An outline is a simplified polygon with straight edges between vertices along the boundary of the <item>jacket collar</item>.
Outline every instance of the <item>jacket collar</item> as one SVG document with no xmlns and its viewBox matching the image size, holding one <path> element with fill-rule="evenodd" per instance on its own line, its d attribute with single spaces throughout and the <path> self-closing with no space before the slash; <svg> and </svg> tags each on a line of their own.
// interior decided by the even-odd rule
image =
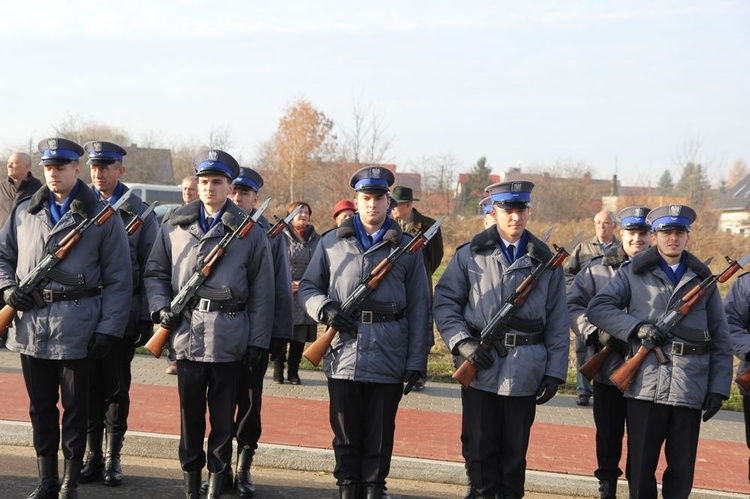
<svg viewBox="0 0 750 499">
<path fill-rule="evenodd" d="M 625 252 L 621 245 L 618 244 L 613 247 L 609 248 L 605 253 L 602 259 L 602 265 L 607 266 L 618 266 L 628 260 L 628 256 Z"/>
<path fill-rule="evenodd" d="M 499 247 L 498 242 L 499 235 L 494 225 L 474 236 L 470 243 L 470 252 L 477 253 L 484 251 L 493 250 Z M 530 231 L 526 230 L 527 245 L 526 247 L 527 255 L 540 262 L 547 262 L 553 255 L 546 244 L 531 233 Z"/>
<path fill-rule="evenodd" d="M 632 269 L 635 274 L 643 274 L 649 272 L 655 268 L 659 268 L 659 263 L 660 257 L 657 248 L 654 246 L 643 252 L 636 254 L 632 260 Z M 701 280 L 713 274 L 710 269 L 691 253 L 687 252 L 686 264 L 687 268 L 692 270 Z"/>
<path fill-rule="evenodd" d="M 195 200 L 177 209 L 167 222 L 173 226 L 179 226 L 190 225 L 198 221 L 200 214 L 201 200 Z M 227 201 L 227 207 L 221 218 L 221 222 L 231 230 L 235 230 L 245 218 L 246 214 L 229 199 Z"/>
<path fill-rule="evenodd" d="M 89 188 L 78 178 L 79 189 L 77 195 L 70 205 L 70 211 L 76 213 L 85 218 L 90 218 L 94 216 L 101 210 L 103 206 L 97 199 L 93 191 Z M 31 214 L 39 213 L 46 205 L 49 209 L 49 196 L 50 190 L 45 184 L 31 197 L 27 211 Z"/>
<path fill-rule="evenodd" d="M 391 245 L 391 247 L 397 247 L 400 243 L 403 232 L 398 223 L 391 223 L 390 226 L 383 236 L 383 241 Z M 344 239 L 350 237 L 356 237 L 356 230 L 354 226 L 353 218 L 349 218 L 342 223 L 336 230 L 336 236 L 341 239 Z"/>
</svg>

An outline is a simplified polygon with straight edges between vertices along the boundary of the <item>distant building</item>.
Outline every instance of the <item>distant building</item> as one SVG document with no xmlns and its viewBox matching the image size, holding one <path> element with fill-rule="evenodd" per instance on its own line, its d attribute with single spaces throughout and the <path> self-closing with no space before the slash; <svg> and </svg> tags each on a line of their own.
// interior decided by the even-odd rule
<svg viewBox="0 0 750 499">
<path fill-rule="evenodd" d="M 725 232 L 733 234 L 742 234 L 746 236 L 750 235 L 750 175 L 747 175 L 737 183 L 734 187 L 715 199 L 712 208 L 713 209 L 721 212 L 718 223 L 718 229 Z"/>
</svg>

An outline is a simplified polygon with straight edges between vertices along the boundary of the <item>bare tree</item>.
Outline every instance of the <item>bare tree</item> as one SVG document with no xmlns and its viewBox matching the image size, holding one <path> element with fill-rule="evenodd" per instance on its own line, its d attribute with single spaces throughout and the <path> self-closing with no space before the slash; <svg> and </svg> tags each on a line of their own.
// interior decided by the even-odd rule
<svg viewBox="0 0 750 499">
<path fill-rule="evenodd" d="M 737 159 L 733 164 L 728 173 L 726 183 L 726 188 L 729 189 L 733 188 L 734 186 L 748 174 L 748 166 L 746 162 L 742 159 Z"/>
<path fill-rule="evenodd" d="M 345 159 L 350 162 L 359 164 L 366 163 L 384 163 L 394 138 L 386 133 L 386 128 L 383 123 L 383 118 L 372 111 L 371 106 L 358 100 L 352 99 L 352 116 L 353 122 L 351 128 L 342 128 L 343 140 L 342 152 Z"/>
<path fill-rule="evenodd" d="M 212 127 L 209 132 L 208 141 L 208 148 L 213 149 L 217 149 L 227 151 L 233 146 L 231 125 L 225 125 L 221 127 Z"/>
</svg>

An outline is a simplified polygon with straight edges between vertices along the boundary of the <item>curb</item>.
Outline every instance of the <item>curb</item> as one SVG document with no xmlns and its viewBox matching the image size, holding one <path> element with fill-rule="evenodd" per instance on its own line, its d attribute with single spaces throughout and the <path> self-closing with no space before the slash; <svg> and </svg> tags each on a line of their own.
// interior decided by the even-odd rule
<svg viewBox="0 0 750 499">
<path fill-rule="evenodd" d="M 268 468 L 331 473 L 335 463 L 333 450 L 260 443 L 252 463 L 258 466 Z M 464 466 L 458 463 L 394 456 L 391 461 L 390 477 L 408 480 L 465 485 L 466 481 Z M 598 497 L 598 481 L 592 477 L 528 470 L 526 476 L 526 491 L 559 495 Z M 125 440 L 122 453 L 126 455 L 174 460 L 177 467 L 179 436 L 129 431 Z M 26 422 L 0 421 L 0 445 L 27 447 L 33 446 L 31 424 Z M 744 498 L 744 495 L 720 491 L 693 489 L 691 493 L 691 499 L 725 499 Z M 620 480 L 618 484 L 618 495 L 628 497 L 627 482 Z"/>
</svg>

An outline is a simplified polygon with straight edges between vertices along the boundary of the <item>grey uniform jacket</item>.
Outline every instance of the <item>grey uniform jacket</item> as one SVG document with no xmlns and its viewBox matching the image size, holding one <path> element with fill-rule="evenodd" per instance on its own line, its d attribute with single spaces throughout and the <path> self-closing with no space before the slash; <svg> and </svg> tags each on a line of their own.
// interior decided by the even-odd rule
<svg viewBox="0 0 750 499">
<path fill-rule="evenodd" d="M 131 272 L 128 265 L 130 258 L 124 227 L 119 217 L 111 216 L 102 226 L 92 226 L 54 269 L 71 277 L 82 278 L 83 285 L 65 285 L 52 280 L 43 285 L 43 289 L 58 291 L 71 291 L 102 287 L 101 295 L 81 299 L 48 303 L 44 307 L 18 313 L 9 334 L 7 345 L 10 350 L 42 359 L 73 360 L 86 357 L 88 343 L 94 332 L 122 338 L 127 321 L 132 291 Z M 79 180 L 79 190 L 69 209 L 57 224 L 53 225 L 49 209 L 49 190 L 45 185 L 30 198 L 19 203 L 12 212 L 0 235 L 0 290 L 15 285 L 29 273 L 46 255 L 47 250 L 52 248 L 85 218 L 93 217 L 104 208 L 89 188 Z"/>
<path fill-rule="evenodd" d="M 736 357 L 740 360 L 737 372 L 738 375 L 745 371 L 750 365 L 747 359 L 750 352 L 750 332 L 747 330 L 750 325 L 750 272 L 737 277 L 724 299 L 724 308 L 727 318 L 731 343 Z"/>
<path fill-rule="evenodd" d="M 274 288 L 273 263 L 270 247 L 261 227 L 256 225 L 251 228 L 244 238 L 234 240 L 204 283 L 201 293 L 230 293 L 232 302 L 245 303 L 245 310 L 233 313 L 221 311 L 201 311 L 196 308 L 190 311 L 188 321 L 185 317 L 172 333 L 170 341 L 178 360 L 219 363 L 241 360 L 248 346 L 269 349 L 274 311 L 274 293 L 268 291 Z M 201 201 L 196 200 L 176 210 L 170 219 L 161 226 L 147 264 L 145 283 L 152 317 L 157 318 L 159 310 L 169 306 L 172 299 L 190 278 L 197 263 L 208 255 L 226 233 L 236 229 L 245 217 L 245 213 L 229 200 L 220 222 L 204 234 L 199 222 Z"/>
<path fill-rule="evenodd" d="M 625 392 L 625 397 L 669 405 L 701 409 L 708 391 L 728 397 L 731 383 L 732 357 L 727 324 L 718 290 L 714 285 L 678 324 L 678 328 L 709 332 L 711 340 L 709 353 L 701 355 L 671 355 L 672 344 L 676 341 L 695 346 L 699 343 L 673 337 L 662 349 L 670 361 L 660 366 L 654 354 L 649 354 Z M 612 280 L 590 302 L 587 312 L 590 323 L 629 343 L 632 354 L 639 348 L 640 342 L 636 335 L 637 327 L 643 322 L 656 324 L 670 306 L 712 272 L 693 255 L 688 253 L 686 272 L 676 287 L 658 264 L 660 258 L 657 248 L 653 247 L 634 256 L 631 262 L 623 264 Z"/>
<path fill-rule="evenodd" d="M 288 249 L 284 237 L 279 236 L 269 239 L 274 268 L 274 290 L 275 299 L 272 337 L 287 340 L 293 338 L 293 297 L 291 287 L 291 281 L 288 256 Z M 271 227 L 267 219 L 262 214 L 257 223 L 267 232 Z"/>
<path fill-rule="evenodd" d="M 435 288 L 433 313 L 437 327 L 444 341 L 452 352 L 458 343 L 472 336 L 470 329 L 481 330 L 501 308 L 505 300 L 537 266 L 546 263 L 553 255 L 545 244 L 526 230 L 528 252 L 510 265 L 499 245 L 497 228 L 493 226 L 473 237 L 471 242 L 457 250 Z M 495 360 L 490 368 L 478 371 L 470 386 L 481 390 L 507 396 L 535 396 L 544 375 L 564 381 L 567 373 L 569 340 L 567 311 L 565 304 L 565 283 L 562 268 L 543 273 L 537 286 L 529 295 L 523 306 L 517 311 L 515 318 L 522 321 L 542 321 L 543 343 L 508 348 L 508 355 L 501 359 L 493 347 L 489 351 Z M 520 330 L 509 329 L 508 332 L 523 334 Z M 455 359 L 462 362 L 463 358 Z"/>
<path fill-rule="evenodd" d="M 581 271 L 590 260 L 596 256 L 602 256 L 604 252 L 599 241 L 598 237 L 594 237 L 583 241 L 576 247 L 567 259 L 564 266 L 567 286 L 571 284 L 576 274 Z M 622 243 L 614 236 L 611 245 L 607 249 Z"/>
<path fill-rule="evenodd" d="M 125 335 L 133 335 L 138 333 L 136 327 L 140 321 L 151 321 L 147 298 L 143 285 L 143 277 L 148 259 L 158 230 L 158 222 L 153 211 L 143 222 L 141 226 L 131 235 L 127 236 L 129 245 L 132 273 L 133 293 L 130 308 L 130 314 L 128 322 L 128 326 L 125 330 Z M 134 192 L 120 207 L 120 214 L 125 226 L 134 218 L 134 215 L 141 216 L 148 207 Z M 123 184 L 123 193 L 129 191 L 128 187 Z"/>
<path fill-rule="evenodd" d="M 568 291 L 567 298 L 570 326 L 576 335 L 585 343 L 590 335 L 598 331 L 597 327 L 590 323 L 586 314 L 586 309 L 592 298 L 605 287 L 615 274 L 617 270 L 628 258 L 621 246 L 617 245 L 607 251 L 605 255 L 593 258 L 575 277 Z M 621 354 L 611 349 L 604 363 L 593 379 L 597 382 L 613 385 L 609 377 L 624 361 Z M 592 345 L 588 346 L 586 360 L 590 359 L 594 355 L 601 350 L 601 344 L 597 341 Z"/>
<path fill-rule="evenodd" d="M 379 383 L 403 383 L 405 371 L 426 371 L 431 332 L 429 320 L 429 298 L 426 272 L 420 251 L 413 255 L 404 255 L 368 298 L 382 304 L 392 304 L 395 310 L 405 310 L 405 316 L 395 321 L 366 324 L 357 321 L 358 336 L 337 334 L 325 355 L 325 373 L 330 378 Z M 318 318 L 324 305 L 332 301 L 343 302 L 355 289 L 363 278 L 397 246 L 407 245 L 411 237 L 403 234 L 397 223 L 393 222 L 381 241 L 365 252 L 356 237 L 352 219 L 348 219 L 339 227 L 324 234 L 302 279 L 298 293 L 300 301 L 310 316 Z"/>
<path fill-rule="evenodd" d="M 317 233 L 312 225 L 308 225 L 306 229 L 306 241 L 299 237 L 291 226 L 287 226 L 283 232 L 288 245 L 289 257 L 291 280 L 297 281 L 301 280 L 306 270 L 321 239 L 321 235 Z M 294 296 L 294 325 L 316 324 L 315 318 L 309 316 L 300 302 L 299 294 Z"/>
</svg>

